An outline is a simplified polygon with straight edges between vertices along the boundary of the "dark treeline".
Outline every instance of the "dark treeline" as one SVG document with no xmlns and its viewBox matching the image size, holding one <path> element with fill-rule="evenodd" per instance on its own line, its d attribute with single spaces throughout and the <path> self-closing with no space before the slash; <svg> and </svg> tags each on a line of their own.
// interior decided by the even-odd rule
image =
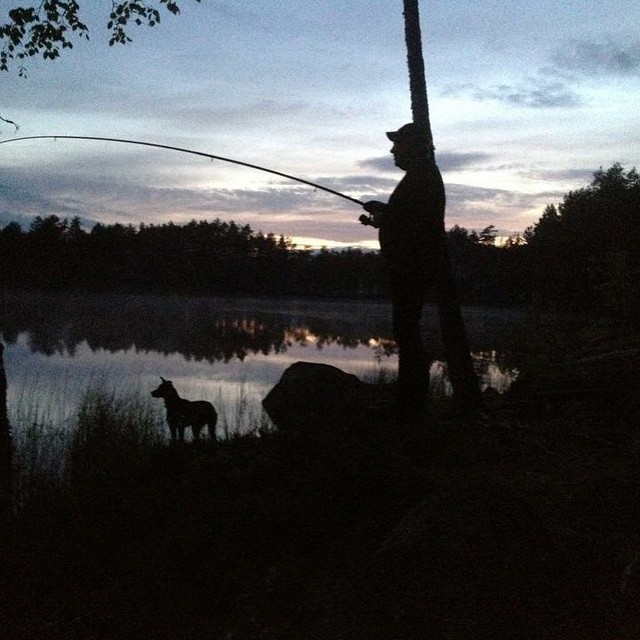
<svg viewBox="0 0 640 640">
<path fill-rule="evenodd" d="M 70 221 L 52 215 L 45 218 L 37 216 L 26 232 L 14 222 L 0 230 L 0 286 L 11 289 L 74 290 L 105 292 L 212 294 L 319 295 L 326 296 L 376 295 L 382 277 L 379 257 L 375 253 L 356 250 L 311 252 L 296 249 L 286 237 L 253 231 L 249 225 L 240 226 L 234 222 L 212 221 L 193 221 L 183 226 L 171 223 L 159 225 L 96 225 L 88 232 L 82 228 L 78 217 Z"/>
<path fill-rule="evenodd" d="M 535 306 L 558 307 L 570 311 L 608 312 L 620 317 L 639 319 L 640 312 L 640 177 L 635 169 L 625 172 L 620 164 L 614 164 L 610 169 L 597 171 L 590 186 L 568 193 L 559 206 L 548 205 L 538 222 L 524 234 L 527 241 L 527 262 L 531 277 L 531 301 Z"/>
<path fill-rule="evenodd" d="M 186 225 L 96 225 L 86 232 L 77 217 L 69 221 L 53 216 L 36 218 L 26 232 L 15 222 L 0 229 L 0 286 L 11 289 L 76 290 L 103 292 L 121 291 L 143 293 L 299 295 L 370 298 L 383 297 L 388 293 L 380 254 L 357 249 L 309 251 L 296 248 L 287 238 L 253 231 L 250 226 L 220 221 L 193 221 Z M 456 226 L 448 231 L 450 251 L 463 303 L 510 306 L 526 306 L 557 311 L 609 313 L 634 319 L 640 315 L 640 178 L 634 168 L 627 172 L 617 163 L 607 170 L 598 170 L 589 186 L 566 194 L 561 204 L 548 206 L 536 224 L 498 246 L 493 225 L 478 233 Z"/>
</svg>

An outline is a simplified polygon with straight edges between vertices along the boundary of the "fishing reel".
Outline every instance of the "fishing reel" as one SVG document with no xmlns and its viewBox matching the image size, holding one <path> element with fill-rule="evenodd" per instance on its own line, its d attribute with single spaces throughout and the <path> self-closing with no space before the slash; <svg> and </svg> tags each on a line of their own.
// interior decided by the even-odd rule
<svg viewBox="0 0 640 640">
<path fill-rule="evenodd" d="M 359 218 L 359 222 L 366 226 L 371 226 L 376 229 L 380 228 L 380 213 L 372 213 L 368 215 L 362 214 Z"/>
</svg>

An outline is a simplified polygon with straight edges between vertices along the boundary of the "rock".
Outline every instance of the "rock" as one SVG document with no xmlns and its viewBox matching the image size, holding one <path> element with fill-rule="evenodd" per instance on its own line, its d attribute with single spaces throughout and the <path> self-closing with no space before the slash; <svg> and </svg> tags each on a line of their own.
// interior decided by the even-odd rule
<svg viewBox="0 0 640 640">
<path fill-rule="evenodd" d="M 268 415 L 280 431 L 311 433 L 323 429 L 348 426 L 361 419 L 368 406 L 390 397 L 389 385 L 366 384 L 353 375 L 327 364 L 303 362 L 296 362 L 285 370 L 280 380 L 263 400 L 263 405 Z"/>
</svg>

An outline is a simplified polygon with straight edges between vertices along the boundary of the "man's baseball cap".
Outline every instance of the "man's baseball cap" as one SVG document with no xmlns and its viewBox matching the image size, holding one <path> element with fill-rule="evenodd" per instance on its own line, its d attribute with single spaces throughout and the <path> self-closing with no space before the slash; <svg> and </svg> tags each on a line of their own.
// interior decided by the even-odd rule
<svg viewBox="0 0 640 640">
<path fill-rule="evenodd" d="M 413 122 L 405 124 L 396 131 L 386 132 L 387 138 L 393 142 L 409 139 L 416 137 L 418 133 L 418 128 Z"/>
</svg>

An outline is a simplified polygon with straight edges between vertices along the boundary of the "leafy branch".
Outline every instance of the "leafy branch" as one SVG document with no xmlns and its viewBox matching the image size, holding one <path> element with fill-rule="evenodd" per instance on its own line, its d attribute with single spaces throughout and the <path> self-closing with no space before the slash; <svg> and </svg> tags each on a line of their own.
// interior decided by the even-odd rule
<svg viewBox="0 0 640 640">
<path fill-rule="evenodd" d="M 112 0 L 112 11 L 106 28 L 111 32 L 109 43 L 110 47 L 115 44 L 125 44 L 132 41 L 126 31 L 126 27 L 132 22 L 137 26 L 145 25 L 151 27 L 156 26 L 160 21 L 161 15 L 159 10 L 153 6 L 143 1 L 132 1 L 118 2 Z M 170 0 L 158 0 L 160 5 L 164 5 L 165 9 L 174 15 L 179 14 L 180 10 L 178 4 Z"/>
<path fill-rule="evenodd" d="M 9 71 L 11 62 L 19 64 L 19 76 L 27 75 L 24 63 L 27 58 L 40 57 L 46 60 L 54 60 L 59 58 L 62 50 L 72 48 L 78 39 L 89 40 L 89 27 L 80 19 L 81 5 L 77 0 L 41 0 L 37 6 L 17 6 L 8 12 L 8 20 L 0 26 L 0 71 Z M 171 0 L 155 0 L 151 3 L 140 0 L 113 0 L 107 28 L 110 33 L 109 45 L 131 43 L 127 30 L 130 25 L 154 27 L 160 22 L 162 8 L 176 16 L 180 11 L 178 4 Z"/>
</svg>

